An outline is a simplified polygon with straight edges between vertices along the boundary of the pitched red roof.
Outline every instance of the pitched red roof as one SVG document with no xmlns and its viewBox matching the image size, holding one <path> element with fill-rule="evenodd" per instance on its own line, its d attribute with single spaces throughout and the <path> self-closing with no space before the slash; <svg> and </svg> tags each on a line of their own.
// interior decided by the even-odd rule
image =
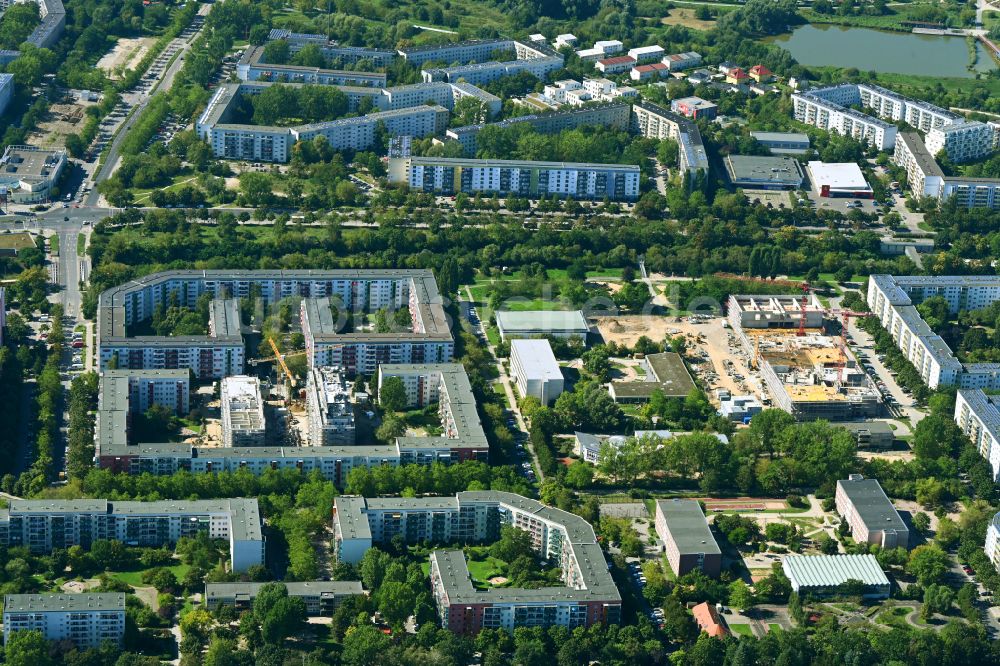
<svg viewBox="0 0 1000 666">
<path fill-rule="evenodd" d="M 751 74 L 762 75 L 771 75 L 772 73 L 767 67 L 759 64 L 754 66 L 749 69 Z"/>
<path fill-rule="evenodd" d="M 634 68 L 636 71 L 643 72 L 657 71 L 664 70 L 668 69 L 668 66 L 662 63 L 651 63 L 653 64 L 639 65 Z"/>
<path fill-rule="evenodd" d="M 715 607 L 707 602 L 696 605 L 692 609 L 692 613 L 696 622 L 701 630 L 711 636 L 722 637 L 729 634 L 729 630 L 722 622 L 719 617 Z"/>
<path fill-rule="evenodd" d="M 747 78 L 747 73 L 741 68 L 738 67 L 731 69 L 726 76 L 738 79 L 743 78 Z"/>
<path fill-rule="evenodd" d="M 630 56 L 619 56 L 598 61 L 599 63 L 606 66 L 608 65 L 623 64 L 634 63 L 635 59 Z"/>
</svg>

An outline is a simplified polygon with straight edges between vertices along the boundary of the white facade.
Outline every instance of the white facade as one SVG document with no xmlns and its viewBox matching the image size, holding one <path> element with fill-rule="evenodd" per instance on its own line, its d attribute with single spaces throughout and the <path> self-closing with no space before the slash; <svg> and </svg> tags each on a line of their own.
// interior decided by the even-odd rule
<svg viewBox="0 0 1000 666">
<path fill-rule="evenodd" d="M 957 163 L 975 160 L 986 156 L 992 153 L 994 149 L 994 129 L 989 125 L 984 123 L 972 121 L 960 121 L 933 128 L 927 132 L 926 146 L 931 155 L 937 156 L 941 151 L 945 152 L 950 161 Z"/>
<path fill-rule="evenodd" d="M 353 405 L 351 401 L 350 388 L 345 376 L 338 368 L 330 367 L 312 368 L 309 374 L 306 390 L 310 445 L 317 446 L 354 445 L 356 429 Z"/>
<path fill-rule="evenodd" d="M 549 342 L 543 339 L 517 339 L 510 342 L 510 368 L 511 374 L 517 385 L 520 393 L 523 397 L 532 396 L 536 398 L 544 405 L 550 405 L 563 391 L 564 381 L 559 365 L 552 352 Z"/>
<path fill-rule="evenodd" d="M 981 389 L 962 389 L 957 392 L 954 420 L 959 427 L 970 439 L 980 454 L 991 466 L 995 482 L 1000 482 L 1000 411 L 994 397 L 986 394 Z"/>
<path fill-rule="evenodd" d="M 123 642 L 125 629 L 125 593 L 82 593 L 78 594 L 25 594 L 5 595 L 3 616 L 4 644 L 8 643 L 12 634 L 21 631 L 38 631 L 47 642 L 69 641 L 81 650 L 98 647 L 108 641 L 120 646 Z"/>
<path fill-rule="evenodd" d="M 230 447 L 255 446 L 263 446 L 265 442 L 265 420 L 259 378 L 242 375 L 222 378 L 220 393 L 223 446 Z"/>
<path fill-rule="evenodd" d="M 869 144 L 883 151 L 892 149 L 895 143 L 897 129 L 894 125 L 871 117 L 844 106 L 832 100 L 820 97 L 812 91 L 805 93 L 794 93 L 792 97 L 795 120 L 829 131 L 852 137 L 863 143 Z"/>
<path fill-rule="evenodd" d="M 665 50 L 661 47 L 657 45 L 652 45 L 648 46 L 630 49 L 626 54 L 633 58 L 638 63 L 644 63 L 659 60 L 664 56 Z"/>
<path fill-rule="evenodd" d="M 988 528 L 985 543 L 985 552 L 995 568 L 1000 569 L 1000 512 L 994 515 Z"/>
<path fill-rule="evenodd" d="M 671 72 L 681 71 L 687 69 L 700 66 L 702 62 L 702 56 L 698 53 L 693 51 L 667 55 L 663 57 L 661 61 L 666 65 Z"/>
<path fill-rule="evenodd" d="M 575 35 L 569 33 L 565 33 L 557 36 L 553 43 L 556 48 L 568 47 L 572 47 L 576 45 L 578 40 Z"/>
</svg>

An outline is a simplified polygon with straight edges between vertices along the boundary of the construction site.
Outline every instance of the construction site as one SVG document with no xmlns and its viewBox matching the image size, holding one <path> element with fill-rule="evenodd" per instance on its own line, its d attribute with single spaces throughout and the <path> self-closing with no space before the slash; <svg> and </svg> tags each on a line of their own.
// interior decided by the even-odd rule
<svg viewBox="0 0 1000 666">
<path fill-rule="evenodd" d="M 820 419 L 840 421 L 879 416 L 882 411 L 882 396 L 850 352 L 845 339 L 847 318 L 860 313 L 829 310 L 805 287 L 803 295 L 731 295 L 727 305 L 727 317 L 732 330 L 772 404 L 788 412 L 801 421 Z"/>
</svg>

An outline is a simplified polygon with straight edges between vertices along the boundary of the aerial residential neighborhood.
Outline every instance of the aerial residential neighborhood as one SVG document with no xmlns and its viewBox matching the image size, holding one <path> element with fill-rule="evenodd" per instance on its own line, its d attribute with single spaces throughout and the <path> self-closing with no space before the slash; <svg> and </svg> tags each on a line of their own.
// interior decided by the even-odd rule
<svg viewBox="0 0 1000 666">
<path fill-rule="evenodd" d="M 1 663 L 32 666 L 487 665 L 1000 664 L 1000 4 L 944 2 L 509 2 L 338 0 L 286 4 L 269 0 L 0 0 L 0 402 L 0 587 L 3 595 Z"/>
</svg>

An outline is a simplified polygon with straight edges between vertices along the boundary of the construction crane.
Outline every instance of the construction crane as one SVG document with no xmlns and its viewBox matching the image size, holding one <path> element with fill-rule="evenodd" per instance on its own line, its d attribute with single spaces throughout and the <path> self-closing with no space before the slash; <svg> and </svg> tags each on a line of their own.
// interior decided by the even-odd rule
<svg viewBox="0 0 1000 666">
<path fill-rule="evenodd" d="M 863 317 L 868 316 L 872 313 L 847 310 L 828 310 L 825 314 L 830 317 L 835 318 L 840 318 L 842 323 L 840 334 L 840 342 L 839 346 L 840 356 L 838 366 L 839 370 L 838 375 L 841 382 L 846 381 L 847 345 L 847 337 L 849 325 L 849 321 L 851 317 Z"/>
<path fill-rule="evenodd" d="M 807 310 L 809 303 L 809 296 L 811 292 L 811 288 L 808 282 L 803 282 L 798 285 L 803 293 L 801 304 L 799 323 L 798 329 L 796 334 L 798 337 L 802 337 L 806 335 L 806 330 Z"/>
</svg>

